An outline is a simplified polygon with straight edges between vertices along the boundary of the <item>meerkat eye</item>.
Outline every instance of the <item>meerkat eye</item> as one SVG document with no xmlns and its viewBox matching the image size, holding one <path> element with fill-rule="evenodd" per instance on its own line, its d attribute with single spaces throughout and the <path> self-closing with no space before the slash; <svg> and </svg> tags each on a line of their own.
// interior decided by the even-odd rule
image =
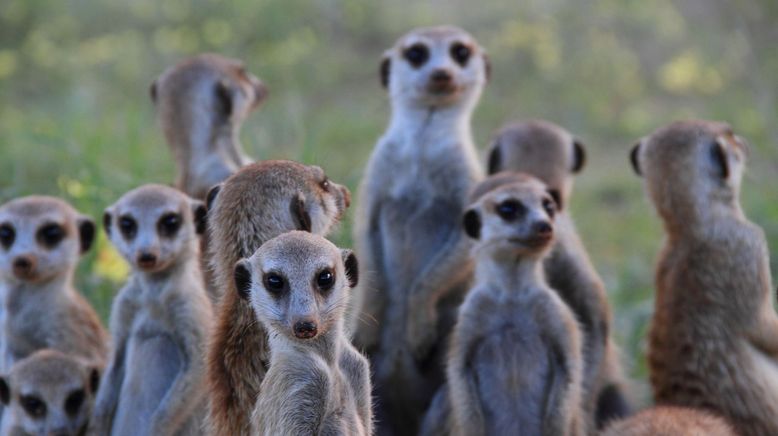
<svg viewBox="0 0 778 436">
<path fill-rule="evenodd" d="M 15 231 L 13 227 L 9 224 L 0 225 L 0 243 L 4 248 L 8 249 L 12 245 L 15 240 Z"/>
<path fill-rule="evenodd" d="M 516 219 L 526 211 L 525 206 L 517 200 L 513 199 L 509 199 L 499 204 L 496 209 L 498 214 L 503 220 L 508 221 L 512 221 Z"/>
<path fill-rule="evenodd" d="M 122 216 L 119 220 L 119 227 L 121 232 L 126 239 L 130 239 L 134 238 L 137 232 L 137 223 L 132 217 L 126 216 Z"/>
<path fill-rule="evenodd" d="M 36 418 L 40 418 L 46 415 L 46 407 L 45 403 L 38 398 L 34 396 L 20 396 L 20 402 L 22 406 L 27 413 L 29 415 Z"/>
<path fill-rule="evenodd" d="M 320 184 L 320 186 L 325 192 L 329 192 L 330 187 L 330 183 L 328 178 L 326 176 Z"/>
<path fill-rule="evenodd" d="M 38 242 L 48 248 L 52 248 L 56 246 L 65 236 L 65 232 L 61 225 L 55 224 L 47 224 L 40 228 L 37 234 L 37 238 Z"/>
<path fill-rule="evenodd" d="M 85 399 L 85 393 L 83 389 L 79 389 L 74 391 L 69 394 L 65 401 L 64 407 L 67 414 L 72 416 L 76 415 L 79 411 Z"/>
<path fill-rule="evenodd" d="M 330 269 L 324 269 L 318 274 L 317 279 L 317 285 L 321 291 L 325 291 L 331 289 L 335 282 L 334 275 Z"/>
<path fill-rule="evenodd" d="M 547 198 L 543 198 L 542 205 L 544 209 L 550 218 L 553 218 L 555 214 L 556 210 L 554 203 L 551 199 Z"/>
<path fill-rule="evenodd" d="M 170 237 L 174 236 L 179 229 L 181 225 L 181 216 L 176 213 L 167 213 L 160 218 L 158 222 L 158 230 L 161 235 L 166 237 Z"/>
<path fill-rule="evenodd" d="M 404 51 L 403 55 L 413 67 L 417 68 L 424 64 L 428 60 L 429 56 L 429 49 L 425 45 L 420 43 L 416 43 L 411 46 Z"/>
<path fill-rule="evenodd" d="M 266 275 L 264 280 L 266 289 L 272 294 L 278 295 L 282 292 L 285 286 L 285 282 L 283 278 L 277 274 L 271 273 Z"/>
<path fill-rule="evenodd" d="M 470 57 L 472 52 L 469 47 L 460 42 L 457 42 L 451 45 L 450 53 L 452 57 L 460 66 L 464 67 L 467 63 Z"/>
</svg>

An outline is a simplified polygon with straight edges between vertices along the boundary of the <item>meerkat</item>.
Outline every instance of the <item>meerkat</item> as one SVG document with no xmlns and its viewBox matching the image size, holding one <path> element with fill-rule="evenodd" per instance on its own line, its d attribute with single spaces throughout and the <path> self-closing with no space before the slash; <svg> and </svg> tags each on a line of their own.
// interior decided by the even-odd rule
<svg viewBox="0 0 778 436">
<path fill-rule="evenodd" d="M 733 436 L 737 435 L 723 418 L 704 411 L 681 407 L 663 407 L 659 406 L 647 409 L 627 419 L 613 422 L 602 432 L 602 436 Z"/>
<path fill-rule="evenodd" d="M 573 186 L 574 176 L 583 169 L 586 159 L 586 150 L 583 142 L 558 125 L 542 120 L 532 120 L 525 122 L 508 124 L 496 134 L 488 155 L 488 174 L 494 174 L 501 171 L 514 171 L 527 173 L 537 177 L 549 187 L 559 206 L 555 219 L 555 242 L 550 254 L 544 261 L 545 276 L 548 283 L 572 309 L 582 330 L 584 343 L 583 403 L 589 417 L 599 429 L 610 420 L 627 416 L 631 410 L 619 357 L 618 348 L 609 333 L 612 315 L 603 282 L 594 268 L 575 228 L 573 220 L 567 209 Z"/>
<path fill-rule="evenodd" d="M 358 281 L 358 266 L 356 256 L 349 250 L 340 250 L 321 236 L 301 231 L 292 231 L 272 239 L 261 246 L 250 258 L 239 261 L 234 268 L 235 291 L 251 304 L 258 320 L 268 332 L 271 354 L 269 371 L 265 374 L 252 416 L 253 434 L 274 435 L 327 434 L 340 435 L 371 435 L 372 430 L 370 374 L 368 360 L 358 352 L 344 333 L 343 318 L 350 290 Z"/>
<path fill-rule="evenodd" d="M 95 237 L 95 226 L 92 219 L 78 213 L 72 206 L 60 199 L 44 196 L 30 196 L 9 201 L 0 207 L 0 277 L 5 293 L 2 308 L 4 320 L 2 328 L 5 354 L 2 358 L 2 371 L 8 371 L 13 363 L 43 348 L 50 348 L 91 361 L 98 365 L 104 364 L 108 353 L 108 336 L 96 313 L 86 300 L 73 286 L 74 273 L 79 257 L 90 249 Z"/>
<path fill-rule="evenodd" d="M 164 72 L 151 85 L 150 94 L 157 111 L 157 118 L 176 160 L 178 171 L 175 186 L 194 198 L 203 199 L 210 188 L 224 180 L 239 168 L 253 161 L 242 150 L 239 136 L 241 125 L 247 116 L 263 102 L 268 94 L 266 86 L 258 78 L 247 71 L 242 61 L 214 54 L 201 54 L 182 61 Z"/>
<path fill-rule="evenodd" d="M 77 358 L 52 349 L 42 349 L 15 363 L 8 373 L 0 377 L 0 400 L 10 410 L 9 423 L 6 435 L 11 436 L 46 435 L 84 435 L 88 425 L 96 391 L 99 385 L 101 368 Z"/>
<path fill-rule="evenodd" d="M 382 433 L 415 434 L 422 414 L 443 378 L 442 364 L 444 344 L 472 275 L 472 266 L 468 257 L 468 241 L 462 234 L 458 219 L 464 209 L 468 191 L 482 175 L 471 133 L 471 117 L 488 77 L 489 63 L 483 50 L 471 35 L 456 27 L 443 26 L 417 29 L 403 36 L 384 55 L 380 69 L 381 81 L 390 94 L 392 114 L 389 126 L 372 153 L 360 190 L 360 208 L 357 213 L 354 237 L 357 243 L 357 254 L 363 261 L 366 273 L 363 283 L 355 293 L 348 328 L 354 335 L 354 343 L 369 354 L 375 374 L 374 385 L 378 398 L 378 424 Z"/>
<path fill-rule="evenodd" d="M 340 219 L 350 202 L 350 192 L 346 187 L 330 181 L 321 168 L 288 161 L 266 161 L 246 166 L 225 181 L 212 189 L 208 196 L 208 222 L 212 267 L 216 284 L 222 296 L 218 304 L 216 326 L 209 345 L 207 376 L 209 388 L 210 407 L 207 426 L 213 434 L 229 436 L 249 434 L 251 413 L 270 361 L 266 330 L 257 321 L 250 303 L 240 298 L 236 291 L 233 277 L 235 262 L 250 256 L 266 241 L 288 231 L 301 230 L 325 236 Z"/>
<path fill-rule="evenodd" d="M 205 372 L 206 342 L 214 319 L 211 304 L 206 294 L 200 269 L 198 235 L 205 230 L 206 209 L 201 201 L 192 199 L 174 188 L 152 184 L 139 187 L 127 193 L 105 211 L 103 223 L 105 230 L 113 244 L 132 267 L 132 274 L 115 299 L 111 311 L 111 331 L 114 342 L 111 357 L 97 397 L 92 428 L 96 435 L 157 435 L 200 434 L 206 407 Z"/>
<path fill-rule="evenodd" d="M 747 146 L 726 123 L 697 120 L 675 122 L 652 133 L 632 149 L 631 158 L 636 172 L 643 176 L 647 193 L 664 225 L 666 236 L 657 264 L 655 310 L 650 328 L 648 358 L 650 379 L 656 404 L 700 408 L 724 417 L 743 436 L 778 434 L 778 318 L 772 304 L 772 285 L 767 244 L 763 230 L 745 217 L 739 202 L 740 183 L 745 169 Z"/>
<path fill-rule="evenodd" d="M 543 260 L 550 252 L 554 243 L 556 204 L 546 185 L 532 176 L 516 173 L 502 173 L 487 179 L 476 187 L 462 221 L 465 233 L 476 242 L 471 251 L 476 262 L 475 283 L 462 304 L 450 344 L 444 390 L 450 412 L 448 428 L 455 435 L 529 434 L 540 435 L 586 435 L 586 425 L 581 405 L 583 361 L 581 335 L 573 312 L 545 282 Z M 433 409 L 428 413 L 441 416 Z M 433 405 L 441 406 L 437 398 Z"/>
</svg>

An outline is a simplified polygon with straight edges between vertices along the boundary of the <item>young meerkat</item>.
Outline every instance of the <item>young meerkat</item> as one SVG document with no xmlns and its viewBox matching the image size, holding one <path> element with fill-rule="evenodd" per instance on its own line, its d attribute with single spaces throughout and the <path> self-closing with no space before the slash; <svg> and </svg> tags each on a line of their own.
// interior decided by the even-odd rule
<svg viewBox="0 0 778 436">
<path fill-rule="evenodd" d="M 389 91 L 392 109 L 390 125 L 373 150 L 360 190 L 360 208 L 356 214 L 355 233 L 358 254 L 367 273 L 355 294 L 348 330 L 353 332 L 355 345 L 369 354 L 375 372 L 374 384 L 378 397 L 378 424 L 382 431 L 411 434 L 416 432 L 422 414 L 443 378 L 442 364 L 446 338 L 456 318 L 456 310 L 469 284 L 473 269 L 468 256 L 469 243 L 461 231 L 458 219 L 464 209 L 468 191 L 482 175 L 471 133 L 471 117 L 488 77 L 489 64 L 484 52 L 471 35 L 456 27 L 443 26 L 416 29 L 403 36 L 385 53 L 380 70 L 382 83 Z"/>
<path fill-rule="evenodd" d="M 5 435 L 12 436 L 51 435 L 78 436 L 85 434 L 91 414 L 95 394 L 98 388 L 101 368 L 87 363 L 81 359 L 52 349 L 42 349 L 17 362 L 6 375 L 0 377 L 0 400 L 10 410 Z"/>
<path fill-rule="evenodd" d="M 325 236 L 340 219 L 350 202 L 350 194 L 347 188 L 329 180 L 321 168 L 288 161 L 265 161 L 246 166 L 210 192 L 208 196 L 208 222 L 210 242 L 210 258 L 217 288 L 222 296 L 217 307 L 217 323 L 209 345 L 207 375 L 210 403 L 208 426 L 212 434 L 229 436 L 249 434 L 251 413 L 270 361 L 266 330 L 257 321 L 250 303 L 240 298 L 235 289 L 234 270 L 236 261 L 250 256 L 265 242 L 283 233 L 294 230 L 302 230 Z"/>
<path fill-rule="evenodd" d="M 204 204 L 171 187 L 150 184 L 142 186 L 127 193 L 105 211 L 104 222 L 105 230 L 113 244 L 132 267 L 132 274 L 115 299 L 111 311 L 111 331 L 114 343 L 110 360 L 96 400 L 92 430 L 98 435 L 157 435 L 200 434 L 206 406 L 205 373 L 205 350 L 213 316 L 211 304 L 206 294 L 200 269 L 198 235 L 205 230 L 206 210 Z"/>
<path fill-rule="evenodd" d="M 649 337 L 648 363 L 655 402 L 659 405 L 688 406 L 710 411 L 727 419 L 737 432 L 745 436 L 778 434 L 778 318 L 772 304 L 772 289 L 768 250 L 764 232 L 745 217 L 739 202 L 739 192 L 747 155 L 746 145 L 726 123 L 698 120 L 674 122 L 643 139 L 632 151 L 631 158 L 636 172 L 644 177 L 647 193 L 663 222 L 666 236 L 656 269 L 656 302 Z"/>
<path fill-rule="evenodd" d="M 674 407 L 660 406 L 647 409 L 629 418 L 612 422 L 607 427 L 600 435 L 604 436 L 736 436 L 730 425 L 722 418 L 701 410 L 682 407 Z"/>
<path fill-rule="evenodd" d="M 556 204 L 546 185 L 532 176 L 518 173 L 501 173 L 487 179 L 475 188 L 471 197 L 472 202 L 462 219 L 465 233 L 475 241 L 472 253 L 476 263 L 475 283 L 462 304 L 449 348 L 446 385 L 440 392 L 448 398 L 436 398 L 428 414 L 439 418 L 443 415 L 435 407 L 450 411 L 447 423 L 431 423 L 458 435 L 501 435 L 516 434 L 551 435 L 582 435 L 586 433 L 586 424 L 581 407 L 581 388 L 583 367 L 581 334 L 572 311 L 545 282 L 543 260 L 551 251 L 554 242 Z M 428 435 L 430 426 L 429 417 L 423 427 Z"/>
<path fill-rule="evenodd" d="M 593 266 L 576 230 L 571 215 L 567 212 L 575 175 L 583 169 L 586 157 L 585 147 L 582 142 L 558 125 L 542 120 L 531 120 L 505 126 L 496 135 L 489 152 L 488 165 L 489 175 L 508 170 L 527 173 L 537 177 L 549 187 L 559 206 L 555 219 L 555 241 L 550 254 L 544 261 L 545 277 L 550 287 L 555 290 L 574 313 L 582 329 L 584 344 L 583 348 L 584 360 L 583 404 L 590 419 L 600 428 L 610 420 L 627 416 L 630 412 L 629 400 L 625 392 L 624 379 L 619 358 L 618 347 L 610 336 L 611 312 L 603 282 Z"/>
<path fill-rule="evenodd" d="M 108 351 L 108 336 L 97 315 L 87 301 L 73 286 L 74 271 L 80 255 L 88 251 L 94 241 L 95 227 L 91 219 L 78 213 L 71 205 L 57 198 L 44 196 L 30 196 L 9 201 L 0 207 L 0 279 L 5 294 L 2 304 L 4 353 L 1 371 L 8 371 L 13 363 L 43 348 L 51 348 L 88 360 L 99 366 L 105 363 Z"/>
<path fill-rule="evenodd" d="M 357 258 L 350 250 L 340 250 L 321 236 L 301 231 L 291 231 L 264 243 L 250 258 L 239 261 L 234 270 L 236 292 L 251 303 L 257 318 L 267 331 L 271 350 L 270 367 L 264 377 L 252 416 L 252 433 L 267 435 L 302 435 L 317 434 L 340 435 L 371 435 L 372 431 L 370 373 L 368 361 L 352 345 L 344 332 L 343 317 L 351 288 L 356 285 L 358 278 Z"/>
<path fill-rule="evenodd" d="M 264 101 L 267 95 L 267 88 L 258 78 L 247 71 L 242 61 L 214 54 L 201 54 L 182 61 L 164 72 L 151 85 L 150 94 L 157 110 L 157 118 L 175 158 L 178 170 L 175 186 L 194 198 L 203 199 L 210 188 L 228 177 L 241 167 L 253 161 L 243 152 L 239 137 L 241 125 L 246 117 Z"/>
</svg>

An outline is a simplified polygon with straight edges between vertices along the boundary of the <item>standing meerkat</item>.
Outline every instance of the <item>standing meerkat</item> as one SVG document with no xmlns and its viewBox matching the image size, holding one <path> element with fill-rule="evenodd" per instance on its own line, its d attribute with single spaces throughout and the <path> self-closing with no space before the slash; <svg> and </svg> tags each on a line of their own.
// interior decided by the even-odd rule
<svg viewBox="0 0 778 436">
<path fill-rule="evenodd" d="M 132 274 L 113 302 L 111 316 L 111 330 L 114 342 L 110 361 L 97 396 L 92 428 L 97 435 L 187 435 L 200 434 L 206 405 L 205 374 L 205 348 L 213 317 L 211 304 L 206 294 L 200 269 L 198 235 L 204 231 L 206 210 L 202 202 L 190 198 L 176 189 L 160 185 L 144 185 L 127 193 L 106 210 L 104 217 L 105 230 L 113 244 L 132 267 Z"/>
<path fill-rule="evenodd" d="M 460 308 L 449 349 L 446 384 L 439 394 L 448 398 L 436 398 L 424 426 L 424 432 L 429 434 L 429 416 L 442 417 L 450 422 L 431 424 L 447 427 L 452 435 L 584 435 L 587 427 L 581 407 L 581 388 L 583 367 L 581 334 L 572 311 L 545 282 L 543 260 L 550 253 L 554 241 L 556 204 L 546 185 L 528 174 L 503 173 L 488 178 L 474 189 L 469 207 L 462 219 L 465 233 L 476 241 L 472 251 L 476 264 L 475 283 Z M 434 409 L 442 407 L 451 412 L 448 417 Z"/>
<path fill-rule="evenodd" d="M 357 259 L 350 250 L 340 250 L 321 236 L 301 231 L 293 231 L 279 236 L 263 244 L 252 257 L 236 263 L 235 271 L 236 290 L 242 298 L 250 301 L 257 318 L 269 334 L 269 344 L 272 351 L 269 369 L 263 380 L 252 418 L 253 433 L 264 435 L 371 435 L 372 431 L 370 373 L 368 361 L 351 344 L 343 330 L 343 317 L 351 288 L 356 285 L 358 278 Z"/>
<path fill-rule="evenodd" d="M 629 400 L 625 392 L 624 379 L 617 346 L 609 334 L 612 316 L 603 282 L 593 266 L 576 230 L 571 216 L 567 212 L 575 175 L 583 169 L 586 157 L 585 146 L 566 130 L 552 123 L 541 120 L 531 120 L 526 122 L 509 124 L 498 132 L 489 151 L 488 166 L 489 175 L 508 170 L 527 173 L 537 177 L 549 187 L 559 206 L 555 221 L 555 242 L 550 254 L 544 261 L 545 276 L 550 287 L 556 291 L 574 313 L 582 329 L 584 344 L 583 348 L 584 360 L 583 404 L 589 418 L 600 428 L 610 420 L 627 416 L 630 412 Z"/>
<path fill-rule="evenodd" d="M 602 436 L 736 436 L 736 434 L 725 420 L 708 412 L 682 407 L 674 407 L 660 406 L 647 409 L 627 419 L 613 422 L 602 432 Z"/>
<path fill-rule="evenodd" d="M 267 97 L 267 89 L 259 79 L 247 71 L 242 61 L 213 54 L 202 54 L 184 60 L 168 69 L 153 82 L 150 88 L 151 97 L 157 109 L 157 118 L 175 158 L 178 170 L 175 186 L 194 198 L 203 199 L 208 190 L 225 179 L 243 166 L 253 161 L 245 155 L 240 142 L 240 127 L 244 120 Z"/>
<path fill-rule="evenodd" d="M 85 434 L 91 414 L 95 394 L 99 384 L 101 368 L 85 362 L 81 359 L 52 349 L 42 349 L 17 362 L 8 373 L 0 377 L 0 400 L 10 410 L 7 436 L 52 435 L 77 436 Z"/>
<path fill-rule="evenodd" d="M 768 250 L 764 232 L 745 217 L 739 202 L 740 185 L 745 166 L 746 145 L 726 123 L 693 120 L 676 122 L 658 130 L 640 142 L 632 151 L 631 158 L 636 172 L 644 177 L 647 193 L 663 222 L 666 236 L 656 269 L 656 302 L 649 337 L 648 363 L 655 402 L 659 405 L 696 407 L 723 416 L 743 436 L 778 434 L 778 320 L 772 304 L 772 289 Z"/>
<path fill-rule="evenodd" d="M 222 296 L 217 308 L 217 323 L 209 345 L 207 375 L 210 403 L 208 426 L 212 434 L 225 436 L 246 435 L 250 433 L 250 419 L 261 384 L 270 361 L 266 330 L 257 321 L 250 303 L 240 297 L 235 289 L 234 268 L 237 261 L 250 256 L 265 242 L 283 233 L 294 230 L 302 230 L 325 236 L 340 219 L 350 202 L 350 194 L 347 188 L 329 180 L 321 168 L 288 161 L 265 161 L 246 166 L 210 192 L 208 196 L 208 221 L 212 267 L 216 285 Z"/>
<path fill-rule="evenodd" d="M 363 283 L 355 293 L 349 328 L 353 332 L 355 345 L 369 353 L 374 372 L 374 382 L 378 399 L 378 424 L 382 432 L 409 434 L 416 432 L 422 414 L 443 378 L 442 363 L 446 338 L 456 318 L 456 310 L 469 284 L 472 268 L 468 255 L 468 241 L 461 232 L 459 221 L 470 188 L 482 175 L 471 133 L 471 117 L 488 77 L 489 64 L 484 52 L 471 35 L 456 27 L 419 28 L 403 36 L 385 53 L 380 70 L 382 83 L 389 91 L 392 109 L 391 123 L 372 153 L 360 191 L 360 207 L 356 216 L 355 237 L 358 255 L 365 266 Z"/>
</svg>

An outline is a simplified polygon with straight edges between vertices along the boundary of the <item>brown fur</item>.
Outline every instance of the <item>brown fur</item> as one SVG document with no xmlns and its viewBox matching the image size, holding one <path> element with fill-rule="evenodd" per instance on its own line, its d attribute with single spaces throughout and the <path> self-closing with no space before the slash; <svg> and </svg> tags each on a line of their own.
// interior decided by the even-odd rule
<svg viewBox="0 0 778 436">
<path fill-rule="evenodd" d="M 602 434 L 602 436 L 735 436 L 736 434 L 727 422 L 722 418 L 706 412 L 689 408 L 677 407 L 655 407 L 643 411 L 628 419 L 613 422 Z"/>
</svg>

